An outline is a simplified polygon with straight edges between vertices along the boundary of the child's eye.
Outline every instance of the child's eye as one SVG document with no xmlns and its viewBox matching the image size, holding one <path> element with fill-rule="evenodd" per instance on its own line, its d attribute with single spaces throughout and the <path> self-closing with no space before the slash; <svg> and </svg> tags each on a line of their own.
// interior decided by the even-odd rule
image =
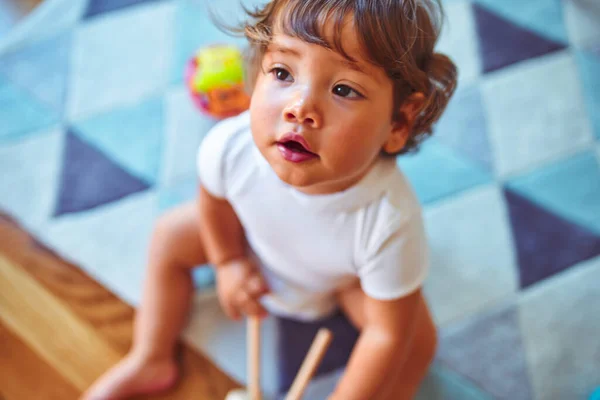
<svg viewBox="0 0 600 400">
<path fill-rule="evenodd" d="M 333 93 L 341 97 L 348 98 L 360 98 L 364 97 L 360 93 L 348 86 L 341 84 L 343 85 L 338 85 L 333 88 Z"/>
<path fill-rule="evenodd" d="M 291 75 L 288 71 L 284 69 L 279 67 L 274 67 L 276 68 L 271 69 L 270 73 L 274 75 L 277 80 L 284 81 L 290 81 Z"/>
</svg>

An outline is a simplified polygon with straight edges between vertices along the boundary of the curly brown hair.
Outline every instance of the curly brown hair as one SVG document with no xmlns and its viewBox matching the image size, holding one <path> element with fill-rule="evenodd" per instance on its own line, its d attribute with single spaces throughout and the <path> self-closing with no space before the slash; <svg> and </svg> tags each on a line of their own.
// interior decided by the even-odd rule
<svg viewBox="0 0 600 400">
<path fill-rule="evenodd" d="M 342 25 L 349 19 L 354 23 L 360 43 L 367 61 L 384 69 L 394 85 L 394 111 L 391 117 L 394 122 L 403 123 L 406 117 L 400 112 L 400 105 L 413 93 L 422 92 L 426 99 L 413 123 L 411 134 L 402 150 L 394 155 L 415 151 L 421 142 L 432 134 L 432 127 L 442 114 L 455 90 L 457 82 L 457 66 L 445 55 L 435 52 L 434 48 L 440 34 L 444 14 L 440 0 L 271 0 L 267 4 L 253 9 L 243 8 L 249 18 L 240 27 L 221 27 L 232 33 L 243 34 L 249 40 L 247 82 L 249 91 L 251 91 L 264 54 L 271 40 L 275 28 L 286 34 L 335 51 L 351 61 L 356 61 L 345 52 L 341 42 Z M 326 40 L 324 28 L 328 22 L 334 24 L 334 34 L 331 41 Z"/>
</svg>

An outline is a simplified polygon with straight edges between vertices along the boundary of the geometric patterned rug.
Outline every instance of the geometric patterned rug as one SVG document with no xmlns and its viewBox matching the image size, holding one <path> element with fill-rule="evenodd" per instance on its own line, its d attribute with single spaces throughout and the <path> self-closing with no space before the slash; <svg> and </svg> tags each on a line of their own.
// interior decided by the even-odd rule
<svg viewBox="0 0 600 400">
<path fill-rule="evenodd" d="M 411 181 L 425 207 L 427 230 L 432 250 L 432 269 L 425 290 L 441 334 L 437 359 L 419 395 L 421 399 L 512 399 L 558 400 L 586 398 L 600 382 L 600 142 L 600 6 L 595 0 L 446 0 L 447 22 L 438 48 L 452 57 L 461 70 L 458 90 L 434 135 L 416 155 L 399 157 L 398 162 Z M 50 5 L 40 8 L 30 33 L 0 49 L 0 209 L 14 216 L 31 232 L 131 304 L 139 302 L 148 237 L 155 219 L 166 209 L 191 198 L 195 190 L 195 152 L 213 121 L 196 112 L 183 83 L 184 62 L 201 46 L 217 42 L 245 43 L 222 34 L 212 25 L 201 0 L 79 0 L 81 12 L 60 23 L 62 14 Z M 234 377 L 244 382 L 244 325 L 225 320 L 211 292 L 212 276 L 209 270 L 196 273 L 197 296 L 193 316 L 184 336 Z M 279 343 L 279 347 L 265 345 L 264 360 L 284 359 L 278 363 L 265 361 L 264 386 L 273 393 L 283 390 L 315 328 L 271 317 L 265 324 L 265 343 Z M 321 399 L 342 371 L 333 359 L 311 386 L 309 398 Z M 241 15 L 237 0 L 227 0 L 212 6 L 231 24 Z M 60 9 L 66 0 L 46 0 Z M 339 318 L 322 323 L 343 324 Z M 345 345 L 341 339 L 336 350 L 342 352 Z"/>
</svg>

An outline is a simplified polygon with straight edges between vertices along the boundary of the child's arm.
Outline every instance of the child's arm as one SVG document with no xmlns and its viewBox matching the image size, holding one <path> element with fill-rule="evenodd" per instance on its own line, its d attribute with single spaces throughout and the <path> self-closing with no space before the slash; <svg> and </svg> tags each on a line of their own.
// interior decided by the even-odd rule
<svg viewBox="0 0 600 400">
<path fill-rule="evenodd" d="M 217 291 L 220 303 L 224 311 L 230 318 L 237 320 L 243 315 L 266 316 L 266 311 L 259 301 L 260 297 L 269 291 L 268 286 L 255 264 L 248 256 L 245 236 L 243 227 L 234 210 L 228 201 L 213 196 L 205 189 L 201 187 L 198 201 L 200 224 L 202 228 L 200 232 L 207 261 L 215 266 L 217 279 Z"/>
<path fill-rule="evenodd" d="M 355 346 L 345 372 L 340 381 L 334 393 L 330 396 L 329 400 L 368 400 L 379 399 L 381 395 L 380 391 L 393 371 L 397 370 L 407 357 L 409 346 L 412 341 L 417 313 L 422 308 L 419 303 L 422 299 L 421 291 L 418 290 L 407 296 L 393 301 L 381 301 L 365 296 L 364 311 L 364 322 L 359 339 Z"/>
<path fill-rule="evenodd" d="M 246 246 L 244 232 L 243 228 L 234 210 L 227 200 L 215 197 L 201 186 L 200 189 L 198 205 L 202 229 L 200 233 L 204 247 L 205 255 L 209 262 L 216 266 L 221 265 L 229 261 L 246 256 Z"/>
</svg>

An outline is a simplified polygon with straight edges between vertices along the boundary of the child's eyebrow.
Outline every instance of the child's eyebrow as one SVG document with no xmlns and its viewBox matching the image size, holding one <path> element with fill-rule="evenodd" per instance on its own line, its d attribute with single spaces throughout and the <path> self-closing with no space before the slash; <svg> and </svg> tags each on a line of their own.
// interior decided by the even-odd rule
<svg viewBox="0 0 600 400">
<path fill-rule="evenodd" d="M 363 68 L 362 69 L 358 62 L 354 62 L 349 60 L 343 59 L 342 62 L 348 68 L 363 74 L 368 75 Z"/>
<path fill-rule="evenodd" d="M 284 45 L 280 43 L 272 43 L 267 47 L 267 52 L 271 53 L 273 52 L 277 52 L 285 54 L 289 54 L 293 55 L 297 57 L 301 57 L 300 53 L 295 49 Z M 368 75 L 368 73 L 362 68 L 358 62 L 349 60 L 345 58 L 341 61 L 344 66 L 350 69 L 363 74 Z"/>
<path fill-rule="evenodd" d="M 298 51 L 292 48 L 287 47 L 280 44 L 275 43 L 271 43 L 273 44 L 269 45 L 267 51 L 270 52 L 278 52 L 286 54 L 291 54 L 295 56 L 300 57 L 300 55 Z"/>
</svg>

